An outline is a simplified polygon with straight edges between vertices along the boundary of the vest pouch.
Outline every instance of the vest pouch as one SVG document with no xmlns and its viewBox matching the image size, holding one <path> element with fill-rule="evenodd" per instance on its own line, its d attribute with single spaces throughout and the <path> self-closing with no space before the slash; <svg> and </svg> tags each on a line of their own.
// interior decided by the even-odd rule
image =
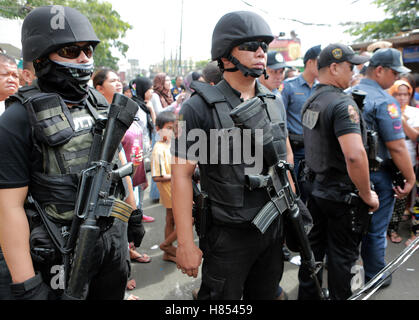
<svg viewBox="0 0 419 320">
<path fill-rule="evenodd" d="M 67 105 L 59 95 L 52 93 L 41 93 L 35 95 L 24 102 L 25 107 L 28 109 L 29 119 L 34 130 L 35 139 L 51 147 L 62 145 L 68 142 L 75 134 L 75 127 Z"/>
<path fill-rule="evenodd" d="M 285 160 L 287 152 L 286 147 L 286 126 L 285 122 L 278 122 L 276 123 L 272 123 L 271 126 L 271 131 L 273 136 L 273 140 L 276 152 L 277 152 L 278 156 L 281 160 Z"/>
</svg>

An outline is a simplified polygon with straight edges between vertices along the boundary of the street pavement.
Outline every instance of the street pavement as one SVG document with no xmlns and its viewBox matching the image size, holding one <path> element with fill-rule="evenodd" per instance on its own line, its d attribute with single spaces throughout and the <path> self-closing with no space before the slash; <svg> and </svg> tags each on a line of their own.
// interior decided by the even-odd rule
<svg viewBox="0 0 419 320">
<path fill-rule="evenodd" d="M 152 261 L 148 263 L 131 263 L 131 276 L 136 282 L 136 288 L 126 292 L 137 296 L 142 300 L 192 300 L 192 290 L 199 287 L 201 280 L 201 271 L 196 278 L 188 277 L 178 270 L 175 263 L 162 260 L 163 254 L 158 245 L 164 240 L 165 208 L 157 203 L 152 203 L 148 196 L 150 186 L 146 191 L 144 199 L 144 213 L 155 218 L 154 222 L 145 224 L 146 234 L 140 249 L 136 249 L 141 253 L 146 253 L 152 257 Z M 397 270 L 393 274 L 393 281 L 389 287 L 378 290 L 369 300 L 419 300 L 419 249 Z M 296 300 L 298 287 L 298 265 L 285 261 L 284 272 L 281 283 L 282 288 L 286 291 L 290 300 Z M 400 226 L 400 234 L 404 240 L 397 245 L 389 241 L 386 253 L 386 263 L 390 262 L 398 256 L 405 247 L 405 242 L 409 236 L 409 222 L 403 222 Z M 327 273 L 325 269 L 323 279 L 327 279 Z M 198 239 L 195 234 L 195 240 L 198 245 Z M 292 252 L 292 257 L 299 255 Z"/>
</svg>

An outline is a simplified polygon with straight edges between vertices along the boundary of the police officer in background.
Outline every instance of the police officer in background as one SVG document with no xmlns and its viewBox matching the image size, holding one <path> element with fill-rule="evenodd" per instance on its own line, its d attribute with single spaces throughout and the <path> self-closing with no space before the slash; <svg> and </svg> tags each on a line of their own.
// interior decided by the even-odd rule
<svg viewBox="0 0 419 320">
<path fill-rule="evenodd" d="M 358 108 L 352 98 L 342 91 L 348 87 L 352 77 L 354 66 L 365 62 L 368 58 L 356 55 L 351 48 L 341 44 L 331 44 L 321 51 L 318 61 L 319 75 L 319 84 L 313 94 L 305 104 L 302 111 L 306 164 L 314 174 L 313 190 L 308 202 L 308 207 L 312 215 L 314 225 L 309 235 L 309 239 L 316 261 L 323 261 L 326 252 L 328 257 L 328 283 L 331 299 L 347 299 L 351 294 L 351 269 L 358 257 L 358 249 L 361 239 L 361 233 L 352 231 L 351 222 L 353 217 L 350 213 L 350 207 L 346 202 L 347 196 L 356 190 L 364 202 L 374 211 L 378 209 L 379 204 L 377 195 L 371 188 L 369 177 L 369 168 L 367 155 L 364 146 L 366 142 L 366 133 L 363 127 L 363 121 Z M 299 299 L 318 299 L 316 288 L 306 268 L 302 265 L 299 271 Z M 321 282 L 321 270 L 318 278 Z"/>
<path fill-rule="evenodd" d="M 200 246 L 203 250 L 202 284 L 197 299 L 274 299 L 283 270 L 281 223 L 278 216 L 263 235 L 250 223 L 255 216 L 270 199 L 264 189 L 250 190 L 245 184 L 245 164 L 243 159 L 237 164 L 221 164 L 219 158 L 217 164 L 209 164 L 207 157 L 204 153 L 204 147 L 210 150 L 210 130 L 218 129 L 220 134 L 234 129 L 234 123 L 229 115 L 230 111 L 244 101 L 263 94 L 267 106 L 279 158 L 292 162 L 292 153 L 287 136 L 285 121 L 285 110 L 281 108 L 274 96 L 255 80 L 265 73 L 268 45 L 274 39 L 269 26 L 260 16 L 252 12 L 240 11 L 226 14 L 218 22 L 213 32 L 212 43 L 212 60 L 217 60 L 225 78 L 215 86 L 201 84 L 208 88 L 201 90 L 195 87 L 196 93 L 183 105 L 179 117 L 186 123 L 181 136 L 175 140 L 174 160 L 172 167 L 172 198 L 175 221 L 178 232 L 177 265 L 187 275 L 197 277 L 202 257 L 202 252 L 194 243 L 192 224 L 192 190 L 191 179 L 197 162 L 201 175 L 201 188 L 208 194 L 212 225 L 206 232 L 204 244 L 200 240 Z M 192 129 L 199 129 L 208 137 L 201 144 L 197 155 L 192 155 L 187 152 L 198 140 L 188 141 L 186 145 L 186 151 L 181 150 L 182 135 L 186 136 Z M 209 99 L 208 92 L 211 88 L 216 90 L 218 99 Z"/>
<path fill-rule="evenodd" d="M 363 239 L 361 252 L 365 273 L 365 281 L 370 281 L 385 265 L 386 230 L 391 219 L 395 201 L 395 197 L 402 198 L 407 197 L 415 182 L 415 176 L 405 141 L 405 135 L 403 130 L 400 106 L 396 99 L 385 91 L 397 80 L 398 74 L 411 71 L 402 65 L 401 55 L 398 50 L 390 48 L 376 50 L 371 58 L 366 71 L 366 75 L 354 89 L 364 90 L 367 94 L 363 113 L 368 129 L 377 131 L 379 138 L 379 151 L 378 155 L 383 161 L 380 169 L 376 172 L 371 172 L 371 179 L 379 196 L 380 208 L 373 214 L 368 235 Z M 388 166 L 393 161 L 395 165 L 401 172 L 406 181 L 403 186 L 393 186 L 392 181 L 392 172 L 394 173 L 394 166 Z M 391 274 L 383 285 L 388 286 L 391 282 Z"/>
<path fill-rule="evenodd" d="M 267 79 L 264 77 L 260 77 L 259 80 L 263 85 L 280 98 L 282 104 L 282 98 L 279 89 L 284 77 L 284 71 L 287 66 L 283 57 L 281 53 L 276 51 L 268 52 L 267 61 L 267 66 L 266 70 L 269 77 Z"/>
<path fill-rule="evenodd" d="M 284 81 L 284 85 L 281 94 L 282 98 L 287 114 L 287 125 L 289 132 L 289 136 L 294 156 L 294 171 L 296 175 L 298 175 L 300 163 L 305 157 L 303 138 L 303 130 L 301 120 L 301 111 L 304 104 L 314 91 L 317 81 L 318 74 L 317 61 L 322 47 L 318 45 L 308 49 L 303 58 L 304 66 L 304 71 L 298 76 Z M 307 198 L 304 188 L 300 188 L 302 192 L 302 200 L 306 202 Z"/>
<path fill-rule="evenodd" d="M 59 235 L 64 237 L 69 230 L 74 214 L 74 208 L 80 171 L 86 167 L 89 161 L 93 137 L 92 127 L 99 115 L 106 116 L 109 106 L 104 97 L 87 85 L 93 72 L 93 51 L 99 41 L 88 19 L 75 9 L 61 6 L 37 7 L 27 15 L 22 26 L 22 52 L 24 61 L 33 61 L 37 78 L 31 86 L 22 87 L 17 94 L 9 99 L 9 106 L 0 120 L 0 152 L 2 156 L 0 167 L 0 242 L 12 279 L 11 292 L 15 299 L 54 299 L 62 294 L 63 284 L 59 274 L 62 258 L 45 227 L 41 214 Z M 126 220 L 113 217 L 103 219 L 100 236 L 92 260 L 86 292 L 88 299 L 123 299 L 129 271 L 127 228 Z M 32 108 L 28 107 L 27 101 L 31 101 Z"/>
</svg>

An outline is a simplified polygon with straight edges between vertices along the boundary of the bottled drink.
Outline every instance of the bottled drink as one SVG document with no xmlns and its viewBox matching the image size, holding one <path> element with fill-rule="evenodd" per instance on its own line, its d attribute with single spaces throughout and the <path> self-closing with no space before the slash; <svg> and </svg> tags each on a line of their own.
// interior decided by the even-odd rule
<svg viewBox="0 0 419 320">
<path fill-rule="evenodd" d="M 139 165 L 141 162 L 141 154 L 140 156 L 141 150 L 140 143 L 139 139 L 135 139 L 132 146 L 131 153 L 131 162 L 135 165 Z"/>
</svg>

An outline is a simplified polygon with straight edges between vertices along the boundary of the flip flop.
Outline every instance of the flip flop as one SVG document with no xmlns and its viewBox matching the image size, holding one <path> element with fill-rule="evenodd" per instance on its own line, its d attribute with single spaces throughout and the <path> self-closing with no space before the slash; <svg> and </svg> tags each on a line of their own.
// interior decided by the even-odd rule
<svg viewBox="0 0 419 320">
<path fill-rule="evenodd" d="M 396 243 L 396 244 L 401 242 L 402 240 L 402 238 L 396 233 L 398 232 L 392 231 L 389 236 L 391 242 Z"/>
<path fill-rule="evenodd" d="M 131 258 L 131 261 L 133 262 L 144 263 L 148 263 L 152 261 L 151 257 L 146 254 L 142 254 L 138 253 L 140 256 L 136 258 Z"/>
</svg>

